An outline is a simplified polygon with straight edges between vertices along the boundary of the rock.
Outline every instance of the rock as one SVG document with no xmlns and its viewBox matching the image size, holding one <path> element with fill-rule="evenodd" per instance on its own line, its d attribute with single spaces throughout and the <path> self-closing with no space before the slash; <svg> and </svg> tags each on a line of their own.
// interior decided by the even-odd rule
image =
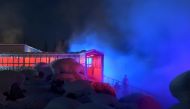
<svg viewBox="0 0 190 109">
<path fill-rule="evenodd" d="M 54 80 L 51 84 L 51 91 L 56 94 L 63 95 L 65 92 L 64 85 L 64 81 L 56 80 Z"/>
<path fill-rule="evenodd" d="M 134 103 L 119 103 L 116 105 L 116 109 L 138 109 L 137 105 Z"/>
<path fill-rule="evenodd" d="M 80 105 L 78 108 L 75 109 L 115 109 L 102 104 L 92 103 L 87 103 L 85 104 Z"/>
<path fill-rule="evenodd" d="M 188 72 L 185 72 L 176 77 L 170 84 L 170 90 L 173 96 L 177 98 L 180 102 L 181 103 L 177 104 L 170 109 L 189 109 L 190 107 L 190 71 L 186 71 Z"/>
<path fill-rule="evenodd" d="M 85 96 L 81 96 L 76 99 L 78 101 L 80 101 L 78 102 L 85 104 L 83 103 L 88 103 L 92 102 L 92 101 L 89 95 L 83 95 Z"/>
<path fill-rule="evenodd" d="M 53 72 L 50 65 L 46 63 L 39 63 L 33 68 L 37 71 L 37 75 L 36 76 L 43 80 L 47 82 L 51 81 L 53 78 Z"/>
<path fill-rule="evenodd" d="M 171 107 L 170 109 L 189 109 L 190 104 L 184 104 L 180 103 L 178 104 L 177 104 Z"/>
<path fill-rule="evenodd" d="M 75 109 L 81 105 L 82 104 L 77 101 L 72 99 L 71 99 L 63 97 L 60 97 L 56 98 L 50 101 L 49 104 L 43 109 Z"/>
<path fill-rule="evenodd" d="M 6 97 L 7 102 L 8 100 L 15 101 L 18 99 L 24 98 L 26 96 L 24 94 L 25 90 L 21 89 L 18 83 L 14 83 L 14 85 L 13 83 L 10 89 L 10 91 L 4 93 L 4 94 L 7 98 Z"/>
<path fill-rule="evenodd" d="M 24 75 L 19 73 L 20 72 L 10 71 L 1 71 L 0 74 L 0 103 L 5 104 L 6 100 L 7 97 L 2 93 L 8 92 L 7 93 L 10 91 L 11 86 L 15 83 L 22 89 L 22 86 L 25 80 L 25 79 Z"/>
<path fill-rule="evenodd" d="M 66 59 L 62 59 L 56 60 L 56 61 L 52 63 L 52 68 L 55 74 L 55 79 L 58 80 L 67 80 L 71 81 L 80 80 L 84 80 L 86 79 L 84 73 L 84 67 L 73 59 L 71 58 L 64 58 Z"/>
<path fill-rule="evenodd" d="M 91 94 L 95 93 L 92 87 L 91 86 L 90 82 L 85 80 L 79 80 L 72 82 L 66 81 L 64 87 L 65 90 L 67 94 L 70 93 L 76 94 L 76 96 L 90 95 Z"/>
<path fill-rule="evenodd" d="M 94 103 L 103 104 L 110 107 L 116 107 L 118 103 L 117 99 L 114 97 L 110 95 L 99 93 L 101 94 L 94 94 L 90 96 L 92 102 Z"/>
<path fill-rule="evenodd" d="M 25 97 L 25 98 L 17 100 L 18 101 L 13 102 L 9 102 L 7 103 L 7 107 L 9 107 L 11 109 L 43 109 L 49 102 L 50 101 L 56 97 L 57 97 L 59 96 L 55 94 L 50 92 L 49 87 L 44 85 L 36 85 L 30 84 L 26 86 L 24 86 L 26 90 Z"/>
<path fill-rule="evenodd" d="M 110 85 L 106 83 L 96 82 L 92 82 L 91 84 L 93 88 L 97 93 L 101 93 L 108 94 L 113 96 L 117 96 L 116 95 L 114 88 L 110 86 Z"/>
<path fill-rule="evenodd" d="M 136 109 L 137 108 L 138 109 L 161 109 L 160 103 L 158 103 L 152 96 L 145 94 L 139 93 L 135 93 L 133 94 L 132 94 L 128 96 L 124 97 L 119 100 L 119 102 L 124 103 L 126 103 L 132 106 L 132 108 Z M 135 108 L 134 108 L 134 107 L 137 107 Z"/>
<path fill-rule="evenodd" d="M 55 94 L 50 91 L 50 84 L 45 84 L 43 83 L 42 85 L 41 81 L 36 80 L 34 79 L 30 79 L 28 83 L 23 86 L 26 91 L 24 94 L 25 94 L 25 98 L 17 100 L 16 102 L 10 102 L 6 103 L 8 108 L 12 109 L 16 109 L 14 108 L 19 109 L 43 109 L 49 102 L 51 100 L 54 98 L 60 96 Z"/>
<path fill-rule="evenodd" d="M 189 104 L 190 100 L 190 71 L 188 71 L 176 77 L 170 84 L 170 90 L 173 96 L 177 98 L 180 102 L 184 103 L 188 102 Z"/>
</svg>

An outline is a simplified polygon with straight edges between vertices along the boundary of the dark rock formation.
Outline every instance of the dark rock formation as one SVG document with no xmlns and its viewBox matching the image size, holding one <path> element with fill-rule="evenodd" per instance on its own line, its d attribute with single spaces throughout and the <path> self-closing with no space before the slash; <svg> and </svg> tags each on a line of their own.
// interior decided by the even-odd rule
<svg viewBox="0 0 190 109">
<path fill-rule="evenodd" d="M 56 61 L 52 63 L 52 67 L 55 75 L 55 79 L 58 80 L 66 80 L 71 81 L 80 80 L 84 80 L 86 79 L 84 73 L 84 67 L 73 59 L 71 58 L 66 58 L 64 59 L 56 60 Z"/>
<path fill-rule="evenodd" d="M 77 109 L 77 107 L 78 107 L 82 104 L 77 101 L 72 99 L 71 99 L 63 97 L 58 97 L 54 99 L 49 102 L 49 104 L 43 109 Z"/>
<path fill-rule="evenodd" d="M 6 95 L 6 100 L 17 101 L 15 100 L 23 98 L 26 96 L 24 94 L 25 90 L 22 90 L 18 84 L 19 83 L 15 83 L 11 86 L 10 91 L 6 92 L 4 92 L 5 97 Z"/>
<path fill-rule="evenodd" d="M 188 71 L 178 76 L 171 82 L 170 86 L 170 90 L 173 96 L 177 98 L 178 99 L 180 103 L 173 106 L 171 109 L 190 109 L 190 71 Z"/>
<path fill-rule="evenodd" d="M 128 106 L 129 107 L 132 109 L 161 109 L 161 107 L 157 100 L 156 100 L 151 96 L 146 94 L 140 93 L 135 93 L 133 94 L 132 94 L 128 96 L 124 97 L 119 100 L 120 103 L 126 103 Z"/>
<path fill-rule="evenodd" d="M 108 94 L 113 96 L 117 96 L 116 95 L 114 88 L 109 85 L 110 84 L 97 82 L 92 82 L 91 84 L 93 88 L 97 93 L 101 93 Z"/>
<path fill-rule="evenodd" d="M 64 81 L 56 80 L 54 80 L 51 84 L 51 90 L 52 92 L 57 94 L 62 95 L 65 93 L 65 90 L 63 86 L 64 85 Z"/>
</svg>

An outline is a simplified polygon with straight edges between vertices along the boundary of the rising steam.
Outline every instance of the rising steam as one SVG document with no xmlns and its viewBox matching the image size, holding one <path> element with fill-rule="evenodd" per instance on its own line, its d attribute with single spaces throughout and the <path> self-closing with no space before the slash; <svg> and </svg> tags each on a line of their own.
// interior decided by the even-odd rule
<svg viewBox="0 0 190 109">
<path fill-rule="evenodd" d="M 0 38 L 1 36 L 0 41 L 2 43 L 20 43 L 22 41 L 23 35 L 23 29 L 22 25 L 23 19 L 21 16 L 20 9 L 19 5 L 15 2 L 10 2 L 12 3 L 2 3 L 0 7 Z"/>
</svg>

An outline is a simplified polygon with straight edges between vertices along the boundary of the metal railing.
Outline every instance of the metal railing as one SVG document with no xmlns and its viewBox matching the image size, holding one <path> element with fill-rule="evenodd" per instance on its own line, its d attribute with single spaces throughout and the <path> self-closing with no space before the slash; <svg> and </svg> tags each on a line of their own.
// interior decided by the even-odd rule
<svg viewBox="0 0 190 109">
<path fill-rule="evenodd" d="M 116 84 L 122 85 L 122 82 L 118 80 L 112 78 L 104 75 L 104 77 L 103 82 L 108 83 L 112 86 L 114 86 Z"/>
<path fill-rule="evenodd" d="M 125 95 L 127 95 L 133 93 L 149 93 L 149 94 L 151 93 L 140 88 L 138 88 L 132 85 L 128 84 L 124 84 L 124 82 L 107 76 L 104 76 L 104 81 L 103 82 L 110 84 L 116 91 L 117 92 L 121 93 Z"/>
</svg>

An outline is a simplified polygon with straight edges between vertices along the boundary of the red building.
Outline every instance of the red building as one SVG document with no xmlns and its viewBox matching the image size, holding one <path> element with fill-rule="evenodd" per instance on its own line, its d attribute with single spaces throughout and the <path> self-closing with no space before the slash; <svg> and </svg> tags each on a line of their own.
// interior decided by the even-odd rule
<svg viewBox="0 0 190 109">
<path fill-rule="evenodd" d="M 82 64 L 85 68 L 85 73 L 88 78 L 93 78 L 97 81 L 103 81 L 103 63 L 104 57 L 103 53 L 100 52 L 96 50 L 83 51 L 79 52 L 61 53 L 44 52 L 35 48 L 29 46 L 24 44 L 0 44 L 0 70 L 15 70 L 30 69 L 34 68 L 34 67 L 37 63 L 41 63 L 41 62 L 50 64 L 52 62 L 58 59 L 68 58 L 72 58 L 76 60 L 78 62 Z"/>
</svg>

